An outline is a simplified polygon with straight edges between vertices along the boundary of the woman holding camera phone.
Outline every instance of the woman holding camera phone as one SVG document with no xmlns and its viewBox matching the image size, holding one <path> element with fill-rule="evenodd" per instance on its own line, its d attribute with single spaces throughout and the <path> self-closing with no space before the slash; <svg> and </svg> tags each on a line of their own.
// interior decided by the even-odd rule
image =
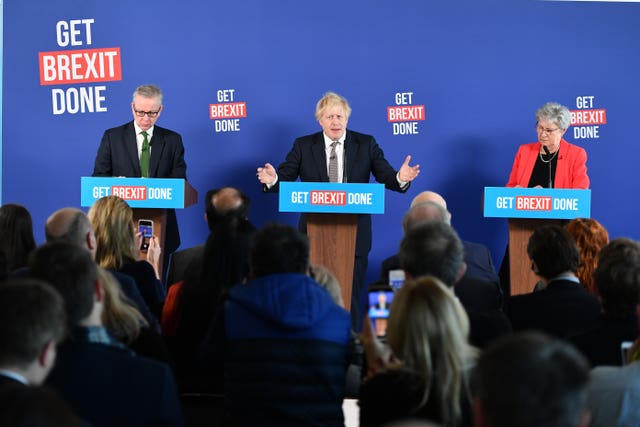
<svg viewBox="0 0 640 427">
<path fill-rule="evenodd" d="M 471 426 L 470 411 L 470 400 L 467 384 L 468 375 L 476 352 L 468 343 L 469 323 L 464 310 L 451 291 L 438 280 L 432 277 L 423 277 L 407 282 L 395 295 L 388 320 L 387 345 L 378 340 L 368 319 L 364 322 L 363 340 L 368 366 L 368 373 L 360 391 L 360 427 L 381 426 L 393 421 L 412 418 L 426 419 L 447 426 Z"/>
<path fill-rule="evenodd" d="M 150 239 L 146 260 L 137 260 L 143 237 L 137 231 L 134 223 L 132 210 L 124 200 L 116 196 L 105 196 L 95 202 L 88 212 L 88 216 L 93 226 L 97 242 L 95 260 L 101 267 L 123 273 L 133 277 L 143 298 L 156 318 L 160 319 L 161 311 L 165 296 L 164 288 L 159 278 L 159 264 L 161 249 L 155 236 Z"/>
</svg>

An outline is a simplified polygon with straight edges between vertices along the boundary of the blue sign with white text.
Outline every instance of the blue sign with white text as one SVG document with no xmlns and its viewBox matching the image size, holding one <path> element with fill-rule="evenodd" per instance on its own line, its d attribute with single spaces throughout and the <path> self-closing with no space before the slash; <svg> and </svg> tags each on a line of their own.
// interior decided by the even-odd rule
<svg viewBox="0 0 640 427">
<path fill-rule="evenodd" d="M 315 182 L 281 182 L 279 196 L 279 211 L 284 212 L 344 213 L 373 214 L 384 214 L 384 185 L 369 183 L 337 183 Z"/>
<path fill-rule="evenodd" d="M 532 188 L 485 187 L 484 198 L 484 217 L 556 219 L 590 218 L 591 190 L 565 189 Z"/>
<path fill-rule="evenodd" d="M 155 178 L 128 178 L 106 177 L 81 177 L 81 206 L 88 207 L 92 206 L 95 201 L 104 196 L 114 195 L 123 199 L 133 208 L 184 208 L 185 186 L 185 181 L 181 179 Z"/>
</svg>

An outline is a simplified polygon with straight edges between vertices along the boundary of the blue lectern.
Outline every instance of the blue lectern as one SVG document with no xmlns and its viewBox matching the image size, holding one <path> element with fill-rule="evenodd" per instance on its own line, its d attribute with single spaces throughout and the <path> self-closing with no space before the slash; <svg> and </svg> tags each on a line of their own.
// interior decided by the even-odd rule
<svg viewBox="0 0 640 427">
<path fill-rule="evenodd" d="M 531 292 L 538 277 L 531 271 L 531 265 L 527 252 L 528 241 L 534 230 L 538 227 L 555 223 L 562 224 L 562 220 L 567 220 L 580 217 L 590 218 L 591 190 L 572 189 L 524 188 L 486 187 L 484 194 L 484 217 L 494 217 L 509 218 L 509 256 L 510 278 L 510 295 L 516 295 Z"/>
<path fill-rule="evenodd" d="M 279 194 L 279 211 L 284 212 L 296 212 L 305 213 L 307 220 L 307 233 L 310 244 L 310 260 L 312 264 L 325 266 L 335 275 L 341 286 L 343 298 L 347 311 L 351 305 L 351 298 L 357 227 L 357 214 L 384 214 L 384 184 L 356 183 L 296 182 L 281 182 Z"/>
</svg>

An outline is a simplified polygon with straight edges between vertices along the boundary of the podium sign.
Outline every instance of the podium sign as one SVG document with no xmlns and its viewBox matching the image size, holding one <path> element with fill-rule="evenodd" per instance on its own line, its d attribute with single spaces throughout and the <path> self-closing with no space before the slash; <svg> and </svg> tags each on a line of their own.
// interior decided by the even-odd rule
<svg viewBox="0 0 640 427">
<path fill-rule="evenodd" d="M 484 217 L 556 219 L 590 218 L 591 190 L 565 189 L 530 188 L 485 187 L 484 198 Z"/>
<path fill-rule="evenodd" d="M 169 208 L 180 209 L 185 207 L 185 181 L 181 179 L 157 178 L 128 178 L 106 177 L 81 177 L 81 206 L 89 207 L 100 198 L 105 196 L 114 195 L 123 199 L 133 208 Z"/>
<path fill-rule="evenodd" d="M 279 211 L 284 212 L 329 213 L 367 214 L 384 214 L 384 185 L 371 183 L 337 183 L 315 182 L 281 182 L 279 194 Z"/>
</svg>

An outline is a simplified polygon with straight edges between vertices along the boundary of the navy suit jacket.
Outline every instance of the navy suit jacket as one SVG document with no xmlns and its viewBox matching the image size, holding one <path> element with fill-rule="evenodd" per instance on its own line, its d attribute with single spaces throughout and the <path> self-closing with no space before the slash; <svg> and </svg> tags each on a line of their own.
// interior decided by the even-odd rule
<svg viewBox="0 0 640 427">
<path fill-rule="evenodd" d="M 134 125 L 132 121 L 123 125 L 106 130 L 102 138 L 95 161 L 93 176 L 110 176 L 141 177 L 141 172 Z M 149 177 L 164 178 L 181 178 L 186 179 L 186 164 L 184 160 L 184 148 L 181 136 L 175 132 L 155 125 L 153 132 L 153 136 L 150 142 L 152 148 L 149 165 Z"/>
<path fill-rule="evenodd" d="M 122 125 L 105 131 L 98 150 L 94 165 L 93 176 L 108 176 L 140 177 L 141 173 L 134 122 L 132 121 Z M 150 143 L 152 145 L 149 166 L 149 177 L 156 178 L 179 178 L 186 179 L 186 164 L 184 158 L 184 148 L 181 136 L 175 132 L 155 125 Z M 180 246 L 180 239 L 175 211 L 168 208 L 164 252 L 166 257 Z"/>
<path fill-rule="evenodd" d="M 567 338 L 589 330 L 596 326 L 599 319 L 601 307 L 597 298 L 589 293 L 578 283 L 566 280 L 552 280 L 545 289 L 535 292 L 511 297 L 507 305 L 508 313 L 514 331 L 526 330 L 531 329 L 541 331 L 560 338 Z"/>
<path fill-rule="evenodd" d="M 397 172 L 384 157 L 383 151 L 378 145 L 373 136 L 347 130 L 344 149 L 344 164 L 343 183 L 368 183 L 372 174 L 377 182 L 384 184 L 386 188 L 395 191 L 404 192 L 409 188 L 410 184 L 401 189 L 396 177 Z M 265 191 L 278 191 L 280 181 L 295 181 L 299 178 L 305 182 L 329 182 L 327 167 L 326 154 L 323 132 L 319 132 L 298 138 L 294 142 L 293 147 L 286 157 L 284 162 L 278 166 L 278 183 L 268 190 L 265 185 Z M 371 248 L 371 215 L 359 214 L 356 241 L 356 256 L 367 256 Z M 302 215 L 300 221 L 300 229 L 306 232 L 306 217 Z"/>
<path fill-rule="evenodd" d="M 172 426 L 179 427 L 183 425 L 182 413 L 175 382 L 169 365 L 134 355 L 130 350 L 97 343 L 81 342 L 67 342 L 61 346 L 56 364 L 46 381 L 48 385 L 57 390 L 79 416 L 90 421 L 95 427 L 106 426 L 134 427 L 153 426 Z"/>
</svg>

